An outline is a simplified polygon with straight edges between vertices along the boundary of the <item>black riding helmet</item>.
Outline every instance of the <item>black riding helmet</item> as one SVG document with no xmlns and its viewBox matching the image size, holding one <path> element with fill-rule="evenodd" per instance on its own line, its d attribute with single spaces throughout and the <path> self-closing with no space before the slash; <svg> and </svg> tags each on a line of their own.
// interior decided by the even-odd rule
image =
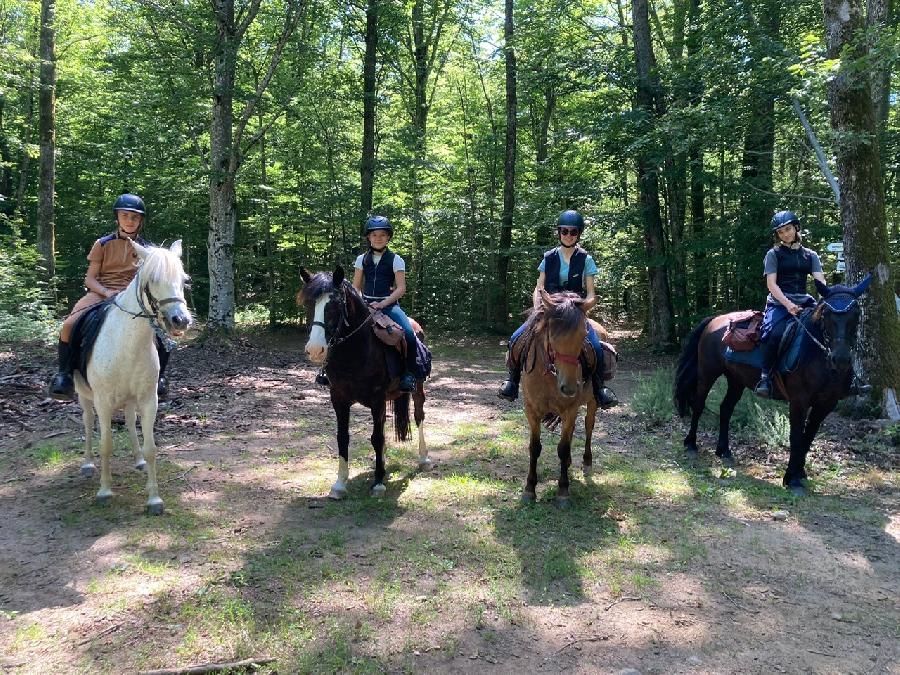
<svg viewBox="0 0 900 675">
<path fill-rule="evenodd" d="M 115 201 L 113 208 L 114 217 L 116 217 L 118 211 L 130 211 L 138 213 L 142 215 L 146 215 L 146 210 L 144 202 L 139 196 L 130 193 L 126 193 L 120 195 Z"/>
<path fill-rule="evenodd" d="M 789 224 L 794 224 L 798 229 L 800 224 L 800 219 L 793 211 L 783 210 L 776 213 L 771 220 L 771 230 L 773 233 L 777 230 Z"/>
</svg>

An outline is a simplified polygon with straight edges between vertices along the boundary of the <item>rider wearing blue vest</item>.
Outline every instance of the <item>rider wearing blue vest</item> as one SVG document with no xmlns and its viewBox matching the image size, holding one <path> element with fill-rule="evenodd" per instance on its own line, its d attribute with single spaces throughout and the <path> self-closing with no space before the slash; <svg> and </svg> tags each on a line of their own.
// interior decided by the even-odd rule
<svg viewBox="0 0 900 675">
<path fill-rule="evenodd" d="M 354 288 L 361 293 L 365 301 L 374 309 L 379 309 L 399 324 L 403 329 L 407 345 L 407 355 L 406 370 L 400 381 L 400 391 L 413 392 L 415 388 L 416 355 L 417 351 L 416 338 L 408 318 L 397 303 L 406 292 L 405 273 L 405 262 L 401 257 L 388 249 L 387 245 L 393 234 L 393 228 L 386 216 L 372 215 L 366 222 L 366 236 L 369 242 L 369 250 L 356 258 L 353 282 Z"/>
<path fill-rule="evenodd" d="M 781 339 L 789 324 L 789 317 L 799 315 L 804 308 L 814 306 L 816 301 L 806 290 L 808 275 L 826 284 L 820 259 L 816 252 L 802 246 L 799 229 L 800 221 L 797 215 L 790 211 L 779 211 L 771 219 L 771 229 L 776 242 L 764 257 L 764 272 L 769 293 L 760 334 L 760 343 L 762 356 L 761 379 L 753 392 L 764 398 L 771 397 L 771 386 L 770 373 L 776 362 Z"/>
<path fill-rule="evenodd" d="M 596 304 L 594 278 L 598 271 L 595 261 L 578 243 L 585 225 L 583 217 L 577 211 L 568 210 L 561 213 L 557 222 L 557 234 L 561 245 L 546 252 L 538 267 L 539 275 L 533 294 L 533 302 L 535 309 L 541 305 L 541 289 L 551 294 L 566 291 L 575 292 L 585 299 L 583 306 L 587 312 Z M 602 344 L 589 321 L 587 325 L 588 338 L 597 356 L 597 366 L 592 376 L 593 392 L 598 404 L 604 410 L 619 404 L 617 398 L 611 390 L 603 386 L 603 365 Z M 517 398 L 521 373 L 521 363 L 511 363 L 509 377 L 498 393 L 499 397 L 512 401 Z M 509 341 L 509 350 L 525 329 L 527 322 L 514 332 Z"/>
</svg>

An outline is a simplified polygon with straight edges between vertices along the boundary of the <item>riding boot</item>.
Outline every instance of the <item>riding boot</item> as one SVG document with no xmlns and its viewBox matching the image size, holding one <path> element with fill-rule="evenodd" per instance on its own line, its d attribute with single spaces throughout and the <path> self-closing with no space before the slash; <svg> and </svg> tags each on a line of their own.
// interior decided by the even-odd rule
<svg viewBox="0 0 900 675">
<path fill-rule="evenodd" d="M 592 376 L 592 386 L 595 399 L 599 407 L 604 410 L 617 406 L 619 403 L 617 396 L 610 388 L 604 386 L 604 381 L 602 377 L 602 373 L 597 369 Z"/>
<path fill-rule="evenodd" d="M 170 358 L 170 354 L 161 343 L 159 339 L 156 339 L 155 342 L 159 360 L 159 376 L 157 386 L 157 395 L 159 400 L 166 400 L 168 396 L 169 390 L 168 381 L 164 374 Z"/>
<path fill-rule="evenodd" d="M 760 343 L 760 347 L 762 355 L 761 377 L 754 391 L 756 395 L 762 398 L 771 398 L 772 392 L 770 374 L 777 358 L 777 354 L 780 341 L 775 335 L 770 335 L 767 340 Z"/>
<path fill-rule="evenodd" d="M 508 378 L 501 388 L 498 393 L 499 397 L 509 401 L 515 401 L 518 396 L 519 386 L 521 375 L 521 366 L 517 364 L 509 366 Z"/>
<path fill-rule="evenodd" d="M 71 348 L 69 344 L 60 340 L 58 343 L 58 371 L 53 378 L 49 387 L 49 395 L 56 400 L 74 400 L 74 384 L 72 376 L 73 366 L 71 362 Z"/>
<path fill-rule="evenodd" d="M 407 339 L 406 362 L 406 371 L 400 381 L 400 390 L 403 392 L 414 392 L 416 385 L 416 378 L 414 373 L 417 371 L 416 350 L 415 337 L 411 343 Z"/>
</svg>

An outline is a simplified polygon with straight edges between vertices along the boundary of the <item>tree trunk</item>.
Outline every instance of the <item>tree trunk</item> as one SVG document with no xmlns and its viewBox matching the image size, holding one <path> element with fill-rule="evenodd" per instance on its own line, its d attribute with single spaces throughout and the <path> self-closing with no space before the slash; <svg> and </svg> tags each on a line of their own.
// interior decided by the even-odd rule
<svg viewBox="0 0 900 675">
<path fill-rule="evenodd" d="M 868 271 L 874 276 L 866 301 L 862 303 L 863 317 L 859 327 L 858 354 L 861 374 L 872 382 L 874 391 L 886 402 L 900 384 L 900 323 L 896 309 L 887 235 L 883 183 L 875 114 L 869 74 L 857 65 L 868 49 L 860 38 L 864 25 L 860 0 L 824 0 L 827 55 L 829 59 L 841 59 L 841 68 L 831 79 L 828 90 L 832 127 L 837 138 L 836 161 L 841 197 L 841 218 L 844 228 L 844 247 L 847 264 L 847 278 L 855 283 Z"/>
<path fill-rule="evenodd" d="M 34 113 L 34 66 L 32 62 L 29 66 L 27 75 L 28 81 L 28 88 L 26 96 L 26 116 L 23 125 L 23 146 L 22 157 L 19 168 L 19 178 L 15 198 L 15 209 L 18 213 L 23 227 L 27 222 L 27 211 L 25 205 L 25 194 L 27 189 L 31 158 L 28 148 L 31 144 Z"/>
<path fill-rule="evenodd" d="M 509 262 L 515 204 L 515 176 L 517 145 L 517 73 L 514 31 L 514 0 L 505 0 L 504 42 L 506 101 L 506 147 L 504 169 L 503 213 L 502 211 L 497 265 L 497 284 L 500 293 L 496 305 L 496 317 L 498 326 L 506 326 L 509 321 Z"/>
<path fill-rule="evenodd" d="M 372 211 L 374 182 L 375 160 L 376 100 L 376 62 L 378 39 L 378 0 L 368 0 L 366 14 L 365 49 L 363 63 L 363 134 L 361 168 L 361 191 L 360 210 L 358 218 L 361 236 L 364 240 L 364 222 Z"/>
<path fill-rule="evenodd" d="M 648 260 L 649 319 L 650 342 L 667 349 L 674 343 L 672 303 L 666 269 L 666 251 L 660 207 L 658 181 L 658 167 L 653 164 L 646 149 L 642 149 L 637 156 L 637 174 L 646 253 Z M 633 35 L 637 80 L 635 107 L 641 119 L 639 123 L 644 133 L 650 133 L 654 124 L 654 111 L 658 85 L 650 33 L 647 0 L 632 0 Z"/>
<path fill-rule="evenodd" d="M 872 95 L 875 113 L 876 127 L 880 138 L 883 136 L 887 122 L 889 109 L 891 70 L 889 66 L 883 66 L 872 71 Z M 893 6 L 892 0 L 867 0 L 867 26 L 877 36 L 882 35 L 884 31 L 894 25 Z"/>
<path fill-rule="evenodd" d="M 210 202 L 208 245 L 209 275 L 210 279 L 208 327 L 212 331 L 230 333 L 234 328 L 235 297 L 234 276 L 234 253 L 236 218 L 235 178 L 237 167 L 237 161 L 233 145 L 233 105 L 236 59 L 238 46 L 234 13 L 234 0 L 214 0 L 217 36 L 214 71 L 212 120 L 210 134 Z"/>
<path fill-rule="evenodd" d="M 55 58 L 55 0 L 42 0 L 41 5 L 39 121 L 40 151 L 39 187 L 37 221 L 37 246 L 45 264 L 48 279 L 55 278 L 55 91 L 56 81 Z"/>
<path fill-rule="evenodd" d="M 734 250 L 742 253 L 737 260 L 737 302 L 739 306 L 759 304 L 764 294 L 762 259 L 771 242 L 770 223 L 776 204 L 773 194 L 773 163 L 775 140 L 775 99 L 781 93 L 783 85 L 774 83 L 770 74 L 761 82 L 755 84 L 748 109 L 748 124 L 745 134 L 742 163 L 742 188 L 739 226 L 736 231 Z M 763 32 L 761 36 L 773 43 L 779 43 L 780 11 L 778 2 L 767 2 L 760 27 Z"/>
</svg>

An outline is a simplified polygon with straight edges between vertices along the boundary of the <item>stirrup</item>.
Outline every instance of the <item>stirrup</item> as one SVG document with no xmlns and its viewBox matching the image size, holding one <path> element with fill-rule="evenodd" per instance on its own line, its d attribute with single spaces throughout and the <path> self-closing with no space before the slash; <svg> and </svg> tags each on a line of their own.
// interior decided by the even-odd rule
<svg viewBox="0 0 900 675">
<path fill-rule="evenodd" d="M 754 389 L 754 394 L 765 399 L 771 398 L 771 382 L 769 376 L 763 376 Z"/>
<path fill-rule="evenodd" d="M 60 372 L 55 375 L 49 386 L 48 392 L 51 398 L 56 400 L 67 401 L 74 400 L 75 391 L 74 390 L 74 382 L 71 374 Z"/>
<path fill-rule="evenodd" d="M 167 378 L 164 376 L 160 376 L 158 380 L 157 387 L 157 396 L 159 400 L 167 400 L 169 393 L 169 387 Z"/>
<path fill-rule="evenodd" d="M 601 387 L 595 396 L 598 404 L 601 409 L 606 410 L 610 409 L 619 405 L 619 401 L 614 391 L 607 387 Z"/>
<path fill-rule="evenodd" d="M 518 397 L 519 384 L 510 378 L 502 386 L 498 393 L 498 397 L 510 401 L 515 401 Z"/>
<path fill-rule="evenodd" d="M 415 391 L 416 383 L 415 376 L 411 373 L 407 372 L 401 377 L 399 387 L 402 392 L 411 393 Z"/>
</svg>

